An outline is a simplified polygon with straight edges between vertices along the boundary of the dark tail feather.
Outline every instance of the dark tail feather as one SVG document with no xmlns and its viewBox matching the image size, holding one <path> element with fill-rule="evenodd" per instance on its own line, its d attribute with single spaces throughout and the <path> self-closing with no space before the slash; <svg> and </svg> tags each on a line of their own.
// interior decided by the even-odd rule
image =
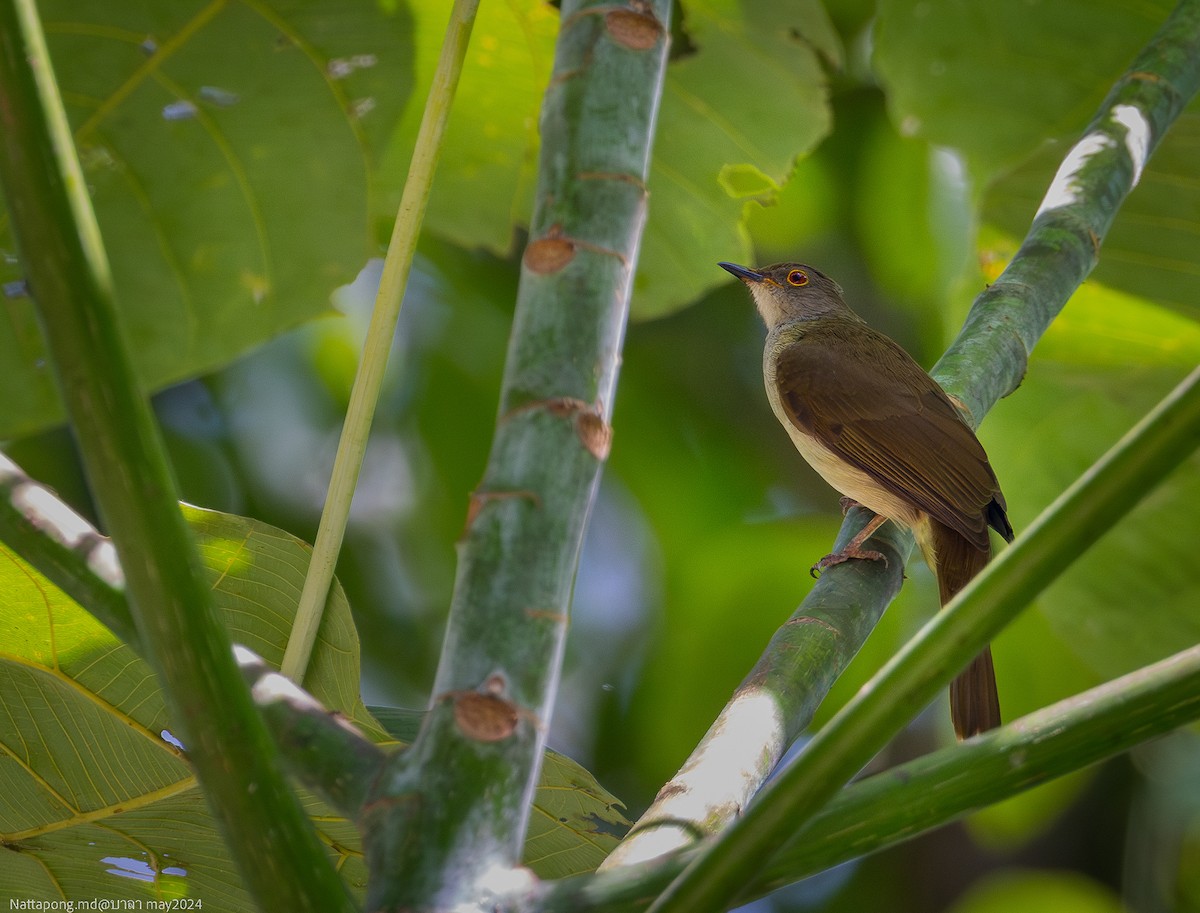
<svg viewBox="0 0 1200 913">
<path fill-rule="evenodd" d="M 951 718 L 958 739 L 962 740 L 997 727 L 1001 724 L 999 701 L 990 647 L 986 647 L 951 684 L 950 695 Z"/>
<path fill-rule="evenodd" d="M 951 716 L 955 731 L 960 740 L 994 728 L 1001 724 L 999 701 L 990 648 L 986 647 L 951 684 L 950 695 Z M 941 604 L 945 605 L 986 565 L 990 557 L 990 549 L 982 552 L 956 531 L 931 518 L 933 546 L 936 553 L 936 568 Z"/>
</svg>

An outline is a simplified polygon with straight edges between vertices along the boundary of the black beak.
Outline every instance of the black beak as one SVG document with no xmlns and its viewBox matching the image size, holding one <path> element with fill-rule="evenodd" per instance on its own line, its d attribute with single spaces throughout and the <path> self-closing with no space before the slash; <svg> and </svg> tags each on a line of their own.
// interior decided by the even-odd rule
<svg viewBox="0 0 1200 913">
<path fill-rule="evenodd" d="M 766 279 L 764 275 L 752 269 L 732 263 L 723 261 L 718 263 L 719 266 L 745 282 L 760 282 Z"/>
</svg>

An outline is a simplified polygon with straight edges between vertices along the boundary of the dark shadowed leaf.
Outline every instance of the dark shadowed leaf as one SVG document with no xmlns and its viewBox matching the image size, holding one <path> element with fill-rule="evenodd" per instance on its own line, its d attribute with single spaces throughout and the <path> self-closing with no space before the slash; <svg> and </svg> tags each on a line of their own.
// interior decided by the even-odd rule
<svg viewBox="0 0 1200 913">
<path fill-rule="evenodd" d="M 329 292 L 354 276 L 370 252 L 368 208 L 380 148 L 409 96 L 412 64 L 410 22 L 401 10 L 387 14 L 375 3 L 347 4 L 330 0 L 118 5 L 97 0 L 53 0 L 40 4 L 52 58 L 107 248 L 124 324 L 142 381 L 152 388 L 220 366 L 253 345 L 330 308 Z M 4 297 L 6 320 L 0 331 L 0 398 L 5 403 L 0 434 L 11 437 L 60 420 L 61 412 L 30 298 Z M 11 296 L 22 276 L 9 219 L 0 214 L 0 280 Z"/>
</svg>

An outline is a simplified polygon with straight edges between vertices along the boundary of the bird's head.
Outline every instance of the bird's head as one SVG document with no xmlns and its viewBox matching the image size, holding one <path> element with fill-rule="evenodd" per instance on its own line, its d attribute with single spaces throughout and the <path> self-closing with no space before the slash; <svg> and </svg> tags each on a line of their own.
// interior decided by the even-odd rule
<svg viewBox="0 0 1200 913">
<path fill-rule="evenodd" d="M 841 287 L 833 280 L 815 268 L 800 263 L 782 263 L 758 269 L 754 269 L 727 262 L 717 264 L 740 279 L 749 287 L 758 310 L 769 331 L 783 323 L 851 313 L 844 300 Z"/>
</svg>

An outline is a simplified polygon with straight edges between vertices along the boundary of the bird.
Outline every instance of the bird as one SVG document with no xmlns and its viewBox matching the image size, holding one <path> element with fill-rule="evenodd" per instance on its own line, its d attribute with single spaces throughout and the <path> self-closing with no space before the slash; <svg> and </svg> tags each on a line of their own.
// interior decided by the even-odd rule
<svg viewBox="0 0 1200 913">
<path fill-rule="evenodd" d="M 876 515 L 843 549 L 818 561 L 813 572 L 852 559 L 887 560 L 863 544 L 887 520 L 911 530 L 925 560 L 937 578 L 941 606 L 947 604 L 991 559 L 990 527 L 1008 542 L 1014 537 L 1004 497 L 984 449 L 956 403 L 898 343 L 873 328 L 849 307 L 839 284 L 816 268 L 793 261 L 756 269 L 728 262 L 717 264 L 746 284 L 768 331 L 763 358 L 764 383 L 771 408 L 801 455 L 843 498 L 867 508 Z M 990 645 L 954 679 L 950 691 L 951 719 L 960 741 L 1001 725 L 1001 715 Z"/>
</svg>

